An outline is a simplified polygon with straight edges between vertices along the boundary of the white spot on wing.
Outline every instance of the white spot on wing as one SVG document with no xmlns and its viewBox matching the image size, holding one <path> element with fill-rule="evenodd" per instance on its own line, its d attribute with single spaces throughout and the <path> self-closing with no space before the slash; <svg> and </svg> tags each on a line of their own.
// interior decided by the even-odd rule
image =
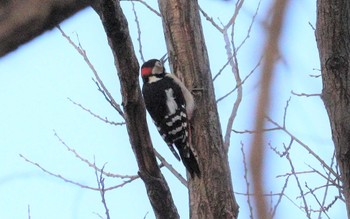
<svg viewBox="0 0 350 219">
<path fill-rule="evenodd" d="M 177 103 L 176 104 L 175 99 L 173 95 L 173 89 L 170 88 L 165 90 L 167 100 L 166 101 L 166 102 L 169 112 L 170 115 L 174 114 L 178 108 Z"/>
<path fill-rule="evenodd" d="M 171 74 L 167 74 L 166 76 L 172 78 L 181 88 L 182 92 L 183 92 L 186 104 L 186 110 L 188 118 L 191 119 L 193 111 L 194 111 L 195 106 L 194 99 L 191 93 L 186 87 L 175 75 Z"/>
</svg>

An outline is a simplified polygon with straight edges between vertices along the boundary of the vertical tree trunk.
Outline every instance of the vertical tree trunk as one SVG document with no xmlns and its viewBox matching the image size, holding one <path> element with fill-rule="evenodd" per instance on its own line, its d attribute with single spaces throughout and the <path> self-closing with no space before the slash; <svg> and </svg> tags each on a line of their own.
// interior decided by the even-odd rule
<svg viewBox="0 0 350 219">
<path fill-rule="evenodd" d="M 317 23 L 316 36 L 319 52 L 321 65 L 323 84 L 322 98 L 327 110 L 329 117 L 332 131 L 332 135 L 335 146 L 336 155 L 341 174 L 341 179 L 343 186 L 343 193 L 345 197 L 348 216 L 350 219 L 350 0 L 318 0 L 317 5 Z"/>
<path fill-rule="evenodd" d="M 196 108 L 191 126 L 192 130 L 192 145 L 196 150 L 202 175 L 200 179 L 197 178 L 189 179 L 190 215 L 190 219 L 217 218 L 236 218 L 238 214 L 238 206 L 234 197 L 227 154 L 224 149 L 221 130 L 218 115 L 208 57 L 203 35 L 197 0 L 158 0 L 159 5 L 163 20 L 163 24 L 170 62 L 173 72 L 183 80 L 188 88 L 193 90 L 196 104 Z"/>
<path fill-rule="evenodd" d="M 146 187 L 148 196 L 155 214 L 157 218 L 166 219 L 178 219 L 179 217 L 168 186 L 157 164 L 150 138 L 146 121 L 146 116 L 145 109 L 139 85 L 139 66 L 134 51 L 130 35 L 129 34 L 127 21 L 122 11 L 118 1 L 112 0 L 102 0 L 100 5 L 94 5 L 97 11 L 100 16 L 108 38 L 109 43 L 113 53 L 120 81 L 123 100 L 123 106 L 127 129 L 131 145 L 138 163 L 140 176 L 144 182 Z"/>
</svg>

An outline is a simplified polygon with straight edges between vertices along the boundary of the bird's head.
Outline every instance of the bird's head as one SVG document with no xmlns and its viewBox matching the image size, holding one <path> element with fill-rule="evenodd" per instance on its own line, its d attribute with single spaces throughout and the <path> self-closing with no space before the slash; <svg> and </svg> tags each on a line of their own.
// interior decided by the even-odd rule
<svg viewBox="0 0 350 219">
<path fill-rule="evenodd" d="M 157 59 L 151 59 L 144 63 L 141 68 L 141 74 L 142 78 L 146 78 L 150 76 L 154 76 L 161 75 L 165 73 L 165 69 L 163 65 L 162 61 L 161 61 Z"/>
<path fill-rule="evenodd" d="M 163 57 L 158 60 L 159 59 L 151 59 L 144 63 L 141 68 L 141 75 L 144 82 L 146 81 L 150 81 L 148 80 L 151 76 L 155 76 L 152 78 L 160 78 L 164 77 L 165 73 L 164 63 L 165 63 L 167 59 L 167 55 L 166 53 Z"/>
</svg>

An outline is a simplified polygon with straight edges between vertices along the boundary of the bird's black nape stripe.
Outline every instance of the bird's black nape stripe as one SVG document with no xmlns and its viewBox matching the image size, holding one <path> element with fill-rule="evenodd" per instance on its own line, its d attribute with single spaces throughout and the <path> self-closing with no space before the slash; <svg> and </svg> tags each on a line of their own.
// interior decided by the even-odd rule
<svg viewBox="0 0 350 219">
<path fill-rule="evenodd" d="M 151 74 L 147 76 L 154 76 L 158 78 L 162 78 L 166 76 L 164 75 L 167 73 L 164 72 L 160 74 Z"/>
</svg>

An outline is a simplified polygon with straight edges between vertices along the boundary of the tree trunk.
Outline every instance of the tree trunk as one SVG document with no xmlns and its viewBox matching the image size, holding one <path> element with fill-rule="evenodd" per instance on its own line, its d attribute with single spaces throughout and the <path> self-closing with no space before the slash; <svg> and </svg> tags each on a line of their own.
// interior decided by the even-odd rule
<svg viewBox="0 0 350 219">
<path fill-rule="evenodd" d="M 146 121 L 146 114 L 139 84 L 139 66 L 134 51 L 128 28 L 127 20 L 122 12 L 119 1 L 111 0 L 102 0 L 100 6 L 95 8 L 100 16 L 108 38 L 108 41 L 113 52 L 115 63 L 120 81 L 123 100 L 123 106 L 125 119 L 131 145 L 138 163 L 140 176 L 144 182 L 146 187 L 148 196 L 155 214 L 157 218 L 163 219 L 176 219 L 180 217 L 175 206 L 168 186 L 157 164 L 150 138 Z"/>
<path fill-rule="evenodd" d="M 184 81 L 187 87 L 194 92 L 196 107 L 191 125 L 192 144 L 196 151 L 197 157 L 202 175 L 201 178 L 189 178 L 190 214 L 190 219 L 215 218 L 237 218 L 238 212 L 238 206 L 234 196 L 227 154 L 224 149 L 220 123 L 219 121 L 208 57 L 203 35 L 197 0 L 172 0 L 166 1 L 162 0 L 158 0 L 159 5 L 163 20 L 163 25 L 171 67 L 171 71 Z"/>
<path fill-rule="evenodd" d="M 350 0 L 318 0 L 317 7 L 317 23 L 316 36 L 319 52 L 321 65 L 323 84 L 322 98 L 328 113 L 332 131 L 332 135 L 335 147 L 336 155 L 341 174 L 341 179 L 343 186 L 342 191 L 346 201 L 346 206 L 348 214 L 348 218 L 350 218 L 350 61 Z"/>
</svg>

